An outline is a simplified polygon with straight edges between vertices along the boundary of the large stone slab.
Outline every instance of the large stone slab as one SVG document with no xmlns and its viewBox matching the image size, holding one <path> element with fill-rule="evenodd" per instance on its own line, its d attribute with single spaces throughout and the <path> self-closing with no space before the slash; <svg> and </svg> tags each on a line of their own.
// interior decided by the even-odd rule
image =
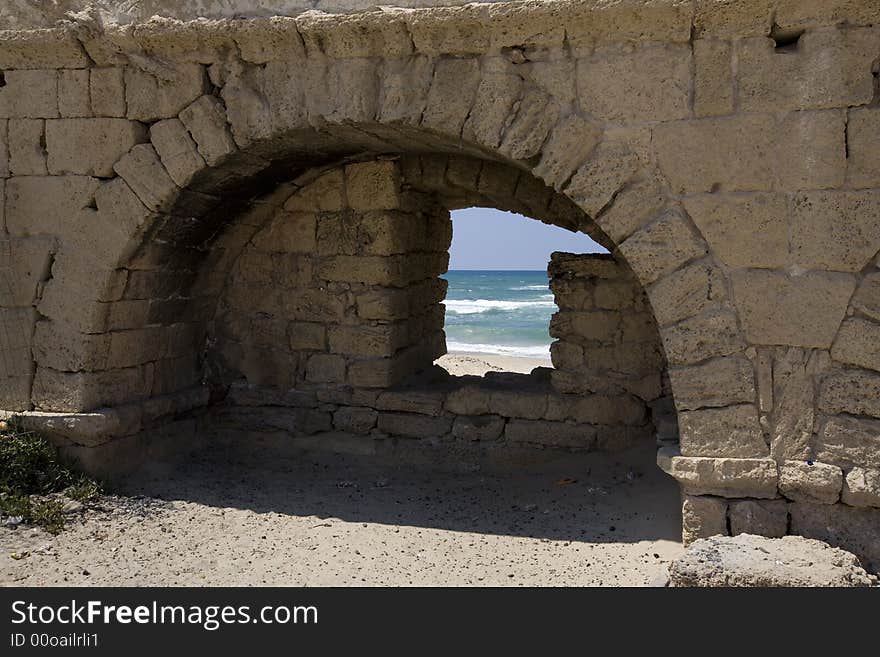
<svg viewBox="0 0 880 657">
<path fill-rule="evenodd" d="M 855 555 L 817 540 L 793 536 L 770 538 L 748 534 L 742 534 L 733 537 L 715 536 L 695 541 L 687 552 L 669 566 L 671 587 L 867 587 L 875 584 L 877 580 L 864 569 Z"/>
</svg>

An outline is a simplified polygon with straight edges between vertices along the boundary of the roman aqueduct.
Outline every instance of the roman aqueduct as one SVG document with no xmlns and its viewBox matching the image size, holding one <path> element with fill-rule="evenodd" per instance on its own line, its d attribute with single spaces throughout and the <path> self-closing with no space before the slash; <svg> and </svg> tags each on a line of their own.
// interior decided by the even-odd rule
<svg viewBox="0 0 880 657">
<path fill-rule="evenodd" d="M 804 534 L 844 546 L 880 569 L 880 5 L 873 0 L 529 0 L 455 6 L 452 0 L 410 0 L 404 9 L 333 0 L 271 2 L 13 2 L 0 9 L 0 269 L 0 408 L 26 426 L 43 431 L 94 470 L 115 468 L 233 427 L 255 427 L 296 436 L 341 430 L 378 450 L 495 453 L 538 445 L 551 449 L 612 449 L 660 436 L 658 464 L 682 486 L 685 538 L 721 533 Z M 611 251 L 606 257 L 556 256 L 549 267 L 558 304 L 552 370 L 476 380 L 444 376 L 431 363 L 444 349 L 442 300 L 450 234 L 449 210 L 472 205 L 506 208 L 592 236 Z"/>
</svg>

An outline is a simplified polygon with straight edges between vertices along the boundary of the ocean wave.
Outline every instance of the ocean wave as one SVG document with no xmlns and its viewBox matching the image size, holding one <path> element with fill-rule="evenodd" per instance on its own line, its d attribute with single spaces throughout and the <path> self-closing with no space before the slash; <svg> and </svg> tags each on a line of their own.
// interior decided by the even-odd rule
<svg viewBox="0 0 880 657">
<path fill-rule="evenodd" d="M 550 351 L 550 345 L 528 346 L 521 346 L 503 345 L 479 343 L 464 343 L 449 341 L 447 343 L 447 351 L 451 353 L 460 353 L 464 352 L 481 353 L 520 357 L 525 357 L 538 358 L 549 357 Z"/>
<path fill-rule="evenodd" d="M 474 300 L 447 300 L 445 302 L 447 312 L 452 312 L 460 315 L 482 313 L 496 311 L 509 311 L 524 308 L 535 308 L 540 307 L 551 308 L 556 306 L 552 301 L 513 301 L 491 300 L 480 299 Z"/>
<path fill-rule="evenodd" d="M 535 290 L 544 290 L 548 289 L 548 285 L 544 284 L 545 285 L 530 285 L 514 287 L 508 289 L 516 291 Z"/>
</svg>

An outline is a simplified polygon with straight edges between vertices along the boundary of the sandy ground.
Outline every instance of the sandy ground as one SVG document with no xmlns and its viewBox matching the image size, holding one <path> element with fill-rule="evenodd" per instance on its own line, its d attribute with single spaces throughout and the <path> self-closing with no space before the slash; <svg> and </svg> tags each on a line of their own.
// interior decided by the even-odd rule
<svg viewBox="0 0 880 657">
<path fill-rule="evenodd" d="M 241 465 L 217 460 L 193 460 L 170 471 L 145 472 L 127 484 L 124 496 L 107 497 L 76 517 L 57 538 L 32 528 L 0 528 L 0 583 L 7 585 L 223 585 L 246 586 L 273 585 L 644 585 L 652 582 L 681 551 L 678 489 L 655 465 L 652 445 L 624 454 L 575 456 L 553 467 L 497 475 L 436 473 L 375 466 L 352 457 L 320 456 L 283 463 Z M 12 552 L 30 554 L 18 560 L 9 557 Z"/>
<path fill-rule="evenodd" d="M 0 585 L 256 586 L 263 585 L 516 585 L 647 585 L 663 573 L 667 563 L 681 554 L 679 491 L 674 481 L 657 469 L 653 443 L 623 454 L 563 454 L 558 460 L 497 473 L 454 473 L 378 464 L 363 457 L 310 453 L 295 460 L 281 460 L 275 455 L 242 463 L 205 455 L 175 466 L 149 465 L 116 491 L 71 517 L 69 525 L 58 537 L 27 527 L 0 527 Z M 527 372 L 550 361 L 455 353 L 439 361 L 454 374 L 481 374 L 492 369 Z"/>
<path fill-rule="evenodd" d="M 483 376 L 490 371 L 504 371 L 524 373 L 529 373 L 536 367 L 553 367 L 550 358 L 525 358 L 490 354 L 455 352 L 446 355 L 437 360 L 436 364 L 447 370 L 450 374 L 458 376 L 469 375 Z"/>
</svg>

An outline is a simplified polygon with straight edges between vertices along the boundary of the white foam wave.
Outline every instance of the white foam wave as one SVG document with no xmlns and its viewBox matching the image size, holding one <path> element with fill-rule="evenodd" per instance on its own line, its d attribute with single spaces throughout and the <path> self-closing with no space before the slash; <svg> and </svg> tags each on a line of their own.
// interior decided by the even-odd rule
<svg viewBox="0 0 880 657">
<path fill-rule="evenodd" d="M 519 357 L 544 358 L 550 355 L 550 345 L 530 346 L 520 346 L 502 345 L 479 343 L 463 343 L 451 341 L 447 343 L 447 350 L 451 353 L 483 353 Z"/>
<path fill-rule="evenodd" d="M 545 290 L 549 288 L 546 284 L 544 285 L 531 285 L 521 286 L 509 288 L 511 290 L 519 291 L 532 290 Z"/>
<path fill-rule="evenodd" d="M 552 301 L 507 301 L 478 299 L 476 300 L 445 300 L 447 312 L 452 312 L 459 315 L 481 313 L 496 310 L 504 310 L 508 311 L 524 308 L 531 308 L 542 307 L 551 308 L 556 306 Z"/>
</svg>

